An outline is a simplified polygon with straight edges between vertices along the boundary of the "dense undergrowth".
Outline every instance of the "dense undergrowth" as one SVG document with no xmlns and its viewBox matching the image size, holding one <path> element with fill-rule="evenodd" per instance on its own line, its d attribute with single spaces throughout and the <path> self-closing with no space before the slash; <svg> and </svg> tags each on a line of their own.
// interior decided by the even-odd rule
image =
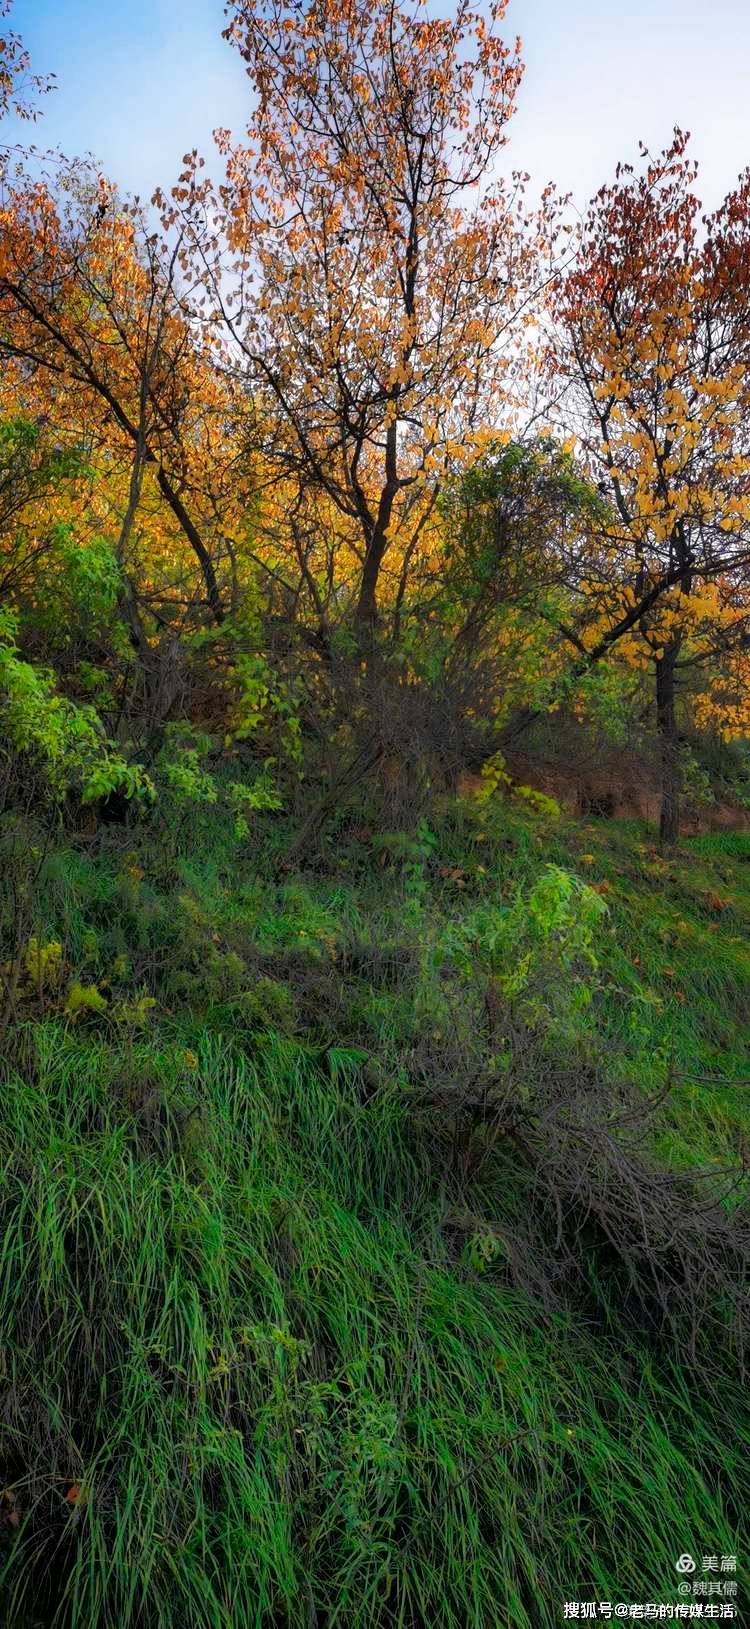
<svg viewBox="0 0 750 1629">
<path fill-rule="evenodd" d="M 265 814 L 251 842 L 214 808 L 181 830 L 143 820 L 52 851 L 44 863 L 2 1071 L 0 1289 L 2 1304 L 2 1610 L 6 1624 L 216 1629 L 309 1625 L 540 1629 L 560 1623 L 565 1599 L 675 1599 L 681 1551 L 741 1552 L 749 1419 L 741 1359 L 746 1310 L 750 845 L 745 835 L 693 839 L 665 861 L 643 827 L 558 821 L 494 801 L 479 809 L 456 800 L 406 837 L 351 820 L 330 832 L 305 870 L 286 859 L 295 836 L 285 816 Z"/>
</svg>

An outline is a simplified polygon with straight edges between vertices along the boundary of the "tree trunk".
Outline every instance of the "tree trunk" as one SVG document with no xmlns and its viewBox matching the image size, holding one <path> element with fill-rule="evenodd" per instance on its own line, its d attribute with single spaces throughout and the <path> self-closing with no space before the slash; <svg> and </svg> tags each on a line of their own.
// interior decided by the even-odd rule
<svg viewBox="0 0 750 1629">
<path fill-rule="evenodd" d="M 381 567 L 389 542 L 388 531 L 399 486 L 398 477 L 398 436 L 395 420 L 388 428 L 386 435 L 385 460 L 385 476 L 374 526 L 368 538 L 356 611 L 356 619 L 360 628 L 374 628 L 377 618 L 377 590 Z"/>
<path fill-rule="evenodd" d="M 369 545 L 364 563 L 356 612 L 356 620 L 360 627 L 373 627 L 377 619 L 377 588 L 382 560 L 385 549 L 385 540 L 376 535 Z"/>
<path fill-rule="evenodd" d="M 675 708 L 675 669 L 681 642 L 675 639 L 665 650 L 663 654 L 656 662 L 656 712 L 658 737 L 660 746 L 661 776 L 660 842 L 663 849 L 675 846 L 679 836 L 681 778 Z"/>
</svg>

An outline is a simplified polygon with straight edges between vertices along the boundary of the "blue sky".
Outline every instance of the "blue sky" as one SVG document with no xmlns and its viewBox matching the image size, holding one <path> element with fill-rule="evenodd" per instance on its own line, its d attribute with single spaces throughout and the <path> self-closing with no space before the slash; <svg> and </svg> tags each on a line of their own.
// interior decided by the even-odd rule
<svg viewBox="0 0 750 1629">
<path fill-rule="evenodd" d="M 552 178 L 582 204 L 609 175 L 618 159 L 634 157 L 639 136 L 654 148 L 666 144 L 675 122 L 692 131 L 694 153 L 701 161 L 701 192 L 707 205 L 714 205 L 750 160 L 750 0 L 590 0 L 510 0 L 508 31 L 522 34 L 527 69 L 507 156 L 508 167 L 527 168 L 540 185 Z M 156 184 L 174 180 L 182 153 L 195 144 L 208 154 L 215 125 L 241 130 L 249 93 L 240 60 L 221 39 L 223 0 L 16 0 L 12 21 L 33 52 L 36 67 L 56 71 L 60 88 L 49 100 L 35 139 L 73 153 L 93 150 L 117 184 L 148 197 Z"/>
</svg>

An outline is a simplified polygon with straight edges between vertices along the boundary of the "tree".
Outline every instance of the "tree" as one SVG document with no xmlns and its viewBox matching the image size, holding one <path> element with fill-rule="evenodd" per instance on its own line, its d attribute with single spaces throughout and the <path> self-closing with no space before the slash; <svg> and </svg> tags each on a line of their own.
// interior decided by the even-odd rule
<svg viewBox="0 0 750 1629">
<path fill-rule="evenodd" d="M 24 120 L 34 120 L 37 115 L 35 98 L 53 88 L 54 76 L 40 76 L 32 72 L 29 54 L 20 36 L 13 29 L 5 29 L 0 35 L 0 120 L 9 112 Z M 0 23 L 9 16 L 12 8 L 12 0 L 0 0 Z M 0 161 L 7 150 L 0 146 Z"/>
<path fill-rule="evenodd" d="M 552 301 L 556 327 L 549 361 L 556 384 L 563 383 L 565 421 L 575 429 L 582 461 L 607 503 L 568 580 L 580 611 L 565 630 L 581 671 L 616 648 L 654 666 L 656 727 L 661 744 L 662 782 L 661 838 L 674 843 L 679 829 L 679 734 L 676 704 L 681 666 L 707 662 L 746 635 L 750 555 L 750 177 L 746 174 L 716 213 L 702 221 L 693 186 L 697 171 L 686 156 L 687 138 L 678 130 L 670 147 L 636 174 L 630 166 L 618 166 L 615 182 L 598 193 L 583 224 L 574 265 L 559 282 Z"/>
<path fill-rule="evenodd" d="M 0 209 L 0 359 L 21 366 L 25 395 L 66 425 L 99 436 L 118 468 L 128 470 L 129 496 L 123 508 L 119 554 L 124 555 L 147 471 L 152 473 L 159 497 L 198 567 L 202 599 L 213 622 L 220 624 L 236 597 L 234 537 L 248 498 L 248 484 L 234 472 L 231 501 L 227 501 L 227 467 L 234 465 L 236 450 L 231 441 L 229 387 L 182 313 L 179 290 L 181 240 L 168 247 L 147 228 L 138 206 L 123 206 L 102 179 L 80 164 L 62 171 L 55 194 L 45 180 L 18 176 L 6 183 Z"/>
<path fill-rule="evenodd" d="M 345 604 L 364 635 L 402 596 L 445 474 L 470 460 L 504 404 L 530 304 L 538 244 L 523 213 L 523 177 L 506 187 L 493 173 L 522 73 L 517 49 L 506 46 L 499 35 L 507 0 L 479 12 L 461 0 L 452 19 L 428 19 L 418 0 L 318 0 L 306 8 L 281 0 L 232 0 L 227 36 L 243 56 L 256 98 L 246 145 L 232 145 L 228 132 L 219 133 L 228 176 L 218 198 L 192 153 L 170 203 L 162 199 L 165 225 L 187 227 L 206 288 L 205 318 L 225 336 L 227 364 L 239 370 L 257 407 L 259 439 L 267 466 L 283 484 L 301 578 L 322 627 Z"/>
</svg>

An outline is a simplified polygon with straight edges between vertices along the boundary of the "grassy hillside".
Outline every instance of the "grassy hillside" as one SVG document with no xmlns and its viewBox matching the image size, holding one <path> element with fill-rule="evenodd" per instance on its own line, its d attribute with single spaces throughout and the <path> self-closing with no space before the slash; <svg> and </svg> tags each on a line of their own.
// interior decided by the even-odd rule
<svg viewBox="0 0 750 1629">
<path fill-rule="evenodd" d="M 742 1552 L 742 1510 L 748 1494 L 748 1405 L 741 1372 L 747 1211 L 743 1176 L 750 1129 L 750 837 L 694 838 L 664 861 L 644 828 L 602 822 L 583 825 L 495 801 L 450 803 L 409 837 L 360 824 L 336 831 L 304 872 L 286 858 L 294 835 L 283 816 L 267 815 L 252 852 L 214 808 L 185 828 L 113 827 L 45 862 L 21 984 L 20 1021 L 7 1036 L 0 1111 L 3 1434 L 1 1598 L 7 1624 L 217 1629 L 313 1625 L 552 1629 L 569 1599 L 676 1600 L 675 1560 L 683 1549 Z"/>
</svg>

